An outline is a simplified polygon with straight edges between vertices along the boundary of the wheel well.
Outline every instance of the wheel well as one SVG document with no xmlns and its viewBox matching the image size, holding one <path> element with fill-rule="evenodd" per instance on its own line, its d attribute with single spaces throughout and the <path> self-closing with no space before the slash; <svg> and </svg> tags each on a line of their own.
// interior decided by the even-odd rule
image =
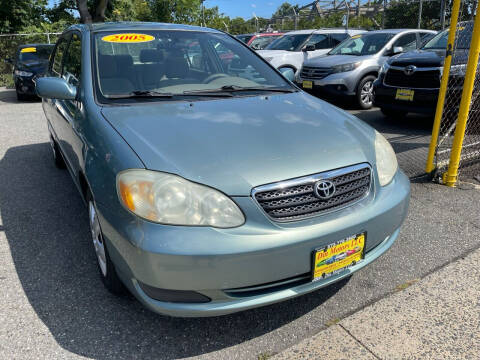
<svg viewBox="0 0 480 360">
<path fill-rule="evenodd" d="M 79 172 L 79 182 L 81 189 L 82 195 L 85 201 L 86 201 L 87 197 L 87 194 L 89 190 L 89 186 L 85 176 L 83 173 L 84 172 Z"/>
<path fill-rule="evenodd" d="M 355 92 L 357 92 L 358 87 L 361 81 L 366 77 L 371 75 L 376 77 L 377 79 L 378 75 L 378 72 L 376 71 L 371 71 L 371 72 L 364 74 L 359 80 L 355 88 L 356 89 Z"/>
</svg>

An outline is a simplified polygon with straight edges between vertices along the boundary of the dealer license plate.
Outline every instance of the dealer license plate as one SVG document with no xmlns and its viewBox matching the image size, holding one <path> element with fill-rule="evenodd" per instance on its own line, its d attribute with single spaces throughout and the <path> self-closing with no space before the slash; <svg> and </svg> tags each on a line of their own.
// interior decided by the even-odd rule
<svg viewBox="0 0 480 360">
<path fill-rule="evenodd" d="M 365 243 L 366 233 L 361 233 L 336 242 L 322 248 L 316 249 L 313 253 L 313 264 L 312 275 L 313 281 L 324 279 L 336 274 L 356 264 L 363 259 Z"/>
<path fill-rule="evenodd" d="M 413 101 L 414 97 L 414 90 L 408 89 L 398 89 L 397 88 L 395 100 Z"/>
<path fill-rule="evenodd" d="M 303 88 L 312 89 L 313 87 L 313 83 L 312 81 L 308 81 L 304 80 L 302 84 Z"/>
</svg>

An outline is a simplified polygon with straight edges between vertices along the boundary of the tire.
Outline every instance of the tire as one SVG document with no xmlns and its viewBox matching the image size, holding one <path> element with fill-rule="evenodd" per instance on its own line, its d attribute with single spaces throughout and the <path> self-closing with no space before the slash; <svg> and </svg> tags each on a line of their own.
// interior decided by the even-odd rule
<svg viewBox="0 0 480 360">
<path fill-rule="evenodd" d="M 16 96 L 18 101 L 23 101 L 27 100 L 27 95 L 19 93 L 17 89 L 16 94 Z"/>
<path fill-rule="evenodd" d="M 50 136 L 50 143 L 52 151 L 53 158 L 55 166 L 60 169 L 65 169 L 66 165 L 63 157 L 59 150 L 58 144 L 53 140 L 53 136 L 51 134 Z"/>
<path fill-rule="evenodd" d="M 380 108 L 381 111 L 384 116 L 388 118 L 397 119 L 402 119 L 406 117 L 407 113 L 408 112 L 401 111 L 391 110 L 393 109 Z"/>
<path fill-rule="evenodd" d="M 109 255 L 100 226 L 97 213 L 96 207 L 90 192 L 87 193 L 87 200 L 90 232 L 90 236 L 93 243 L 99 272 L 102 281 L 106 289 L 113 294 L 117 295 L 121 295 L 125 293 L 125 288 L 118 275 Z"/>
<path fill-rule="evenodd" d="M 370 109 L 373 105 L 373 83 L 376 79 L 376 77 L 372 75 L 368 75 L 361 79 L 361 80 L 357 86 L 356 95 L 356 99 L 357 103 L 361 109 Z"/>
</svg>

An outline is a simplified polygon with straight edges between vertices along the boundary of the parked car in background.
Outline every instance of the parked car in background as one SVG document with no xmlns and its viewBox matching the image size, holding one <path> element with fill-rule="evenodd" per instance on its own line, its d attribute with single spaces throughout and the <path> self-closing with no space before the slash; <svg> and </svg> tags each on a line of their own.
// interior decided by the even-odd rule
<svg viewBox="0 0 480 360">
<path fill-rule="evenodd" d="M 15 85 L 17 100 L 24 100 L 29 97 L 36 96 L 35 87 L 35 78 L 44 74 L 47 69 L 50 55 L 55 44 L 26 44 L 18 46 L 14 59 L 6 59 L 13 67 L 13 78 Z"/>
<path fill-rule="evenodd" d="M 236 38 L 240 40 L 246 44 L 256 35 L 254 34 L 238 34 L 240 35 L 235 35 Z"/>
<path fill-rule="evenodd" d="M 272 42 L 280 37 L 284 35 L 284 33 L 262 33 L 258 34 L 255 34 L 247 43 L 247 45 L 256 50 L 262 50 Z"/>
<path fill-rule="evenodd" d="M 446 53 L 449 30 L 445 30 L 426 43 L 420 50 L 407 52 L 393 57 L 384 63 L 378 78 L 374 83 L 374 104 L 379 107 L 386 116 L 399 118 L 403 117 L 408 113 L 419 113 L 433 116 L 435 113 L 444 61 Z M 456 103 L 449 103 L 450 107 L 459 105 L 470 45 L 473 29 L 473 22 L 460 22 L 455 45 L 450 72 L 449 89 L 456 93 L 449 96 L 450 101 L 456 101 Z"/>
<path fill-rule="evenodd" d="M 305 89 L 310 90 L 321 90 L 337 96 L 354 96 L 360 108 L 367 109 L 373 106 L 373 83 L 377 77 L 381 67 L 390 57 L 406 51 L 418 49 L 426 37 L 432 37 L 437 33 L 429 30 L 417 30 L 397 29 L 395 30 L 381 30 L 355 35 L 340 44 L 325 56 L 319 58 L 306 60 L 295 81 Z"/>
<path fill-rule="evenodd" d="M 249 48 L 227 34 L 213 29 L 175 24 L 122 22 L 73 25 L 60 36 L 51 59 L 47 76 L 37 79 L 37 93 L 42 96 L 55 165 L 67 168 L 88 208 L 91 239 L 103 283 L 112 293 L 121 293 L 125 286 L 146 306 L 156 312 L 177 316 L 209 316 L 225 314 L 278 302 L 316 290 L 347 277 L 369 264 L 388 250 L 398 236 L 409 206 L 410 182 L 398 167 L 395 153 L 386 139 L 372 128 L 352 115 L 306 93 L 294 86 Z M 325 249 L 348 248 L 360 247 L 359 256 L 319 273 L 312 257 L 321 261 Z M 220 51 L 227 49 L 233 54 L 231 62 L 223 62 Z"/>
<path fill-rule="evenodd" d="M 344 40 L 354 35 L 366 32 L 362 30 L 328 29 L 320 29 L 318 30 L 306 30 L 292 31 L 285 34 L 285 35 L 274 41 L 263 50 L 257 52 L 277 69 L 288 68 L 292 69 L 296 75 L 305 60 L 318 57 L 325 54 Z"/>
</svg>

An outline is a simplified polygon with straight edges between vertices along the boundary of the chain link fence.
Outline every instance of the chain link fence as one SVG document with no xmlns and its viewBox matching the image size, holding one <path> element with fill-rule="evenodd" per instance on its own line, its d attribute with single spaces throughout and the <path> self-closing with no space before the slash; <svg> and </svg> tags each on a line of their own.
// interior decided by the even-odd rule
<svg viewBox="0 0 480 360">
<path fill-rule="evenodd" d="M 472 43 L 472 35 L 474 31 L 474 19 L 477 9 L 477 3 L 473 3 L 466 0 L 461 0 L 459 9 L 458 22 L 455 32 L 455 38 L 451 52 L 451 64 L 442 70 L 449 73 L 444 100 L 440 97 L 440 102 L 444 102 L 443 107 L 437 110 L 437 115 L 440 119 L 437 142 L 435 139 L 435 128 L 431 146 L 435 148 L 434 167 L 434 175 L 436 179 L 450 185 L 454 185 L 459 175 L 461 178 L 470 179 L 480 172 L 480 68 L 473 66 L 471 74 L 467 72 L 467 65 L 471 56 L 470 49 Z M 474 82 L 471 90 L 467 87 L 464 92 L 464 87 L 468 78 Z M 462 107 L 466 118 L 465 130 L 460 123 L 462 116 Z M 458 163 L 455 161 L 458 153 Z M 472 64 L 477 65 L 478 60 Z M 462 95 L 464 99 L 462 104 Z"/>
<path fill-rule="evenodd" d="M 6 61 L 6 59 L 14 59 L 16 52 L 18 46 L 24 44 L 55 43 L 60 33 L 37 33 L 35 34 L 0 34 L 0 86 L 6 86 L 11 87 L 13 86 L 12 73 L 13 69 L 11 64 Z"/>
<path fill-rule="evenodd" d="M 448 0 L 341 0 L 318 0 L 299 8 L 291 7 L 289 14 L 272 17 L 268 28 L 281 31 L 300 29 L 337 27 L 356 28 L 371 30 L 401 28 L 419 28 L 435 30 L 443 30 L 447 25 L 449 4 Z"/>
</svg>

